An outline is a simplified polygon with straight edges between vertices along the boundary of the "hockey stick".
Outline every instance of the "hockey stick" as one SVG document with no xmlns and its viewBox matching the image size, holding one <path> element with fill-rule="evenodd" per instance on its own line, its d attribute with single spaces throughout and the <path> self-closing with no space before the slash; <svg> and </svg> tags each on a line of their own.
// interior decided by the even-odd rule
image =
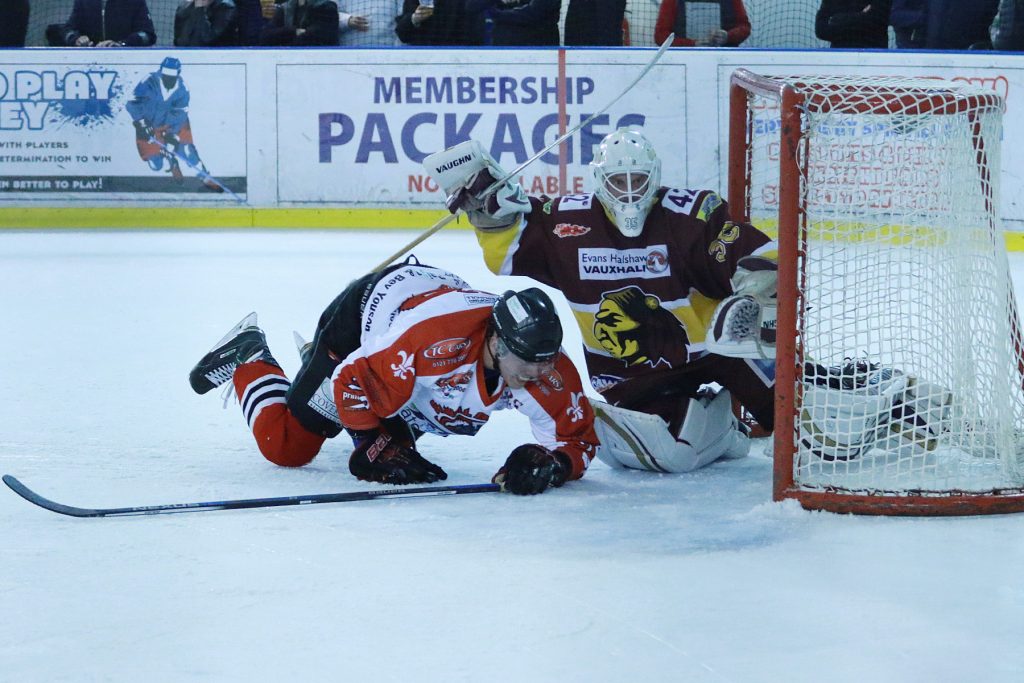
<svg viewBox="0 0 1024 683">
<path fill-rule="evenodd" d="M 384 498 L 433 496 L 497 492 L 501 490 L 499 484 L 478 484 L 409 488 L 405 489 L 396 488 L 340 493 L 333 493 L 280 497 L 229 500 L 113 508 L 85 508 L 66 505 L 52 501 L 31 490 L 12 475 L 3 475 L 2 481 L 21 497 L 33 504 L 56 513 L 80 518 L 149 515 L 219 510 L 246 509 L 360 501 Z"/>
<path fill-rule="evenodd" d="M 201 180 L 212 182 L 224 192 L 240 203 L 244 203 L 244 200 L 207 171 L 198 167 L 176 149 L 172 149 L 153 136 L 151 136 L 148 141 L 158 146 L 166 154 L 181 159 L 188 166 L 193 169 Z"/>
<path fill-rule="evenodd" d="M 528 159 L 490 185 L 478 196 L 485 196 L 493 192 L 520 173 L 527 167 L 549 151 L 563 142 L 604 113 L 629 92 L 638 83 L 644 78 L 660 59 L 674 40 L 674 32 L 666 38 L 650 61 L 632 81 L 614 98 L 610 101 L 600 110 L 581 122 Z M 412 249 L 456 219 L 461 211 L 449 213 L 432 226 L 387 259 L 375 267 L 372 272 L 379 272 Z"/>
</svg>

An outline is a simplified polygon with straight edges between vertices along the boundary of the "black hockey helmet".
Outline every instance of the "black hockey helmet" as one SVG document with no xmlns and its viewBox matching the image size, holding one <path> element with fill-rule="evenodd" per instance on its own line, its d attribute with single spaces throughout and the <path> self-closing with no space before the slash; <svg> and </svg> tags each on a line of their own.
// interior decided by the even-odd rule
<svg viewBox="0 0 1024 683">
<path fill-rule="evenodd" d="M 537 288 L 530 288 L 519 292 L 507 291 L 495 303 L 492 313 L 492 319 L 497 336 L 513 354 L 528 362 L 544 362 L 553 359 L 557 354 L 561 345 L 563 334 L 561 324 L 553 303 L 546 293 Z"/>
</svg>

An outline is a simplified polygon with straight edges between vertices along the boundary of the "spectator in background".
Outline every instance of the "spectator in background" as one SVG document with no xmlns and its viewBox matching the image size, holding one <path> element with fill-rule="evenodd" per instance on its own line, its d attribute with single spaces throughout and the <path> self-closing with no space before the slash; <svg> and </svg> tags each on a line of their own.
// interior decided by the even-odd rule
<svg viewBox="0 0 1024 683">
<path fill-rule="evenodd" d="M 24 47 L 30 11 L 29 0 L 4 0 L 4 6 L 0 13 L 0 47 Z"/>
<path fill-rule="evenodd" d="M 998 9 L 999 0 L 927 0 L 927 20 L 925 32 L 925 48 L 939 50 L 965 50 L 978 46 L 986 46 L 990 40 L 989 31 Z"/>
<path fill-rule="evenodd" d="M 471 17 L 465 10 L 462 0 L 404 0 L 402 12 L 397 18 L 395 32 L 402 43 L 412 45 L 478 45 L 483 43 L 482 31 L 475 28 L 473 21 L 476 17 Z"/>
<path fill-rule="evenodd" d="M 991 28 L 992 49 L 1004 51 L 1024 51 L 1024 0 L 1000 0 L 997 16 Z"/>
<path fill-rule="evenodd" d="M 832 48 L 877 48 L 886 49 L 888 45 L 888 26 L 892 0 L 823 0 L 816 16 L 815 33 L 819 39 L 830 42 Z"/>
<path fill-rule="evenodd" d="M 921 49 L 925 47 L 928 10 L 928 0 L 892 0 L 889 23 L 894 28 L 897 49 Z"/>
<path fill-rule="evenodd" d="M 659 44 L 663 43 L 671 33 L 676 33 L 672 45 L 679 46 L 717 47 L 721 46 L 732 47 L 738 46 L 750 36 L 751 25 L 742 0 L 661 0 L 655 27 L 655 41 Z M 708 26 L 707 11 L 710 6 L 717 6 L 717 16 Z"/>
<path fill-rule="evenodd" d="M 339 6 L 340 36 L 339 44 L 348 47 L 389 47 L 401 45 L 395 32 L 396 26 L 396 19 L 402 12 L 402 0 L 342 0 Z"/>
<path fill-rule="evenodd" d="M 492 22 L 489 44 L 503 46 L 558 46 L 560 42 L 559 25 L 561 0 L 466 0 L 466 12 L 471 15 L 487 13 Z"/>
<path fill-rule="evenodd" d="M 338 40 L 339 15 L 337 4 L 331 0 L 288 0 L 276 6 L 272 20 L 264 26 L 262 41 L 263 45 L 286 46 L 337 46 Z"/>
<path fill-rule="evenodd" d="M 156 32 L 145 0 L 75 0 L 68 23 L 61 26 L 60 44 L 67 46 L 88 47 L 116 47 L 121 46 L 144 47 L 153 45 L 156 41 Z M 54 39 L 48 27 L 48 37 L 52 43 Z"/>
<path fill-rule="evenodd" d="M 181 47 L 213 47 L 238 45 L 238 27 L 234 0 L 186 0 L 176 9 L 174 25 L 174 45 Z"/>
<path fill-rule="evenodd" d="M 234 0 L 236 7 L 236 20 L 238 27 L 238 44 L 244 46 L 260 46 L 260 39 L 264 21 L 262 14 L 262 6 L 260 0 Z M 270 2 L 272 11 L 275 3 Z M 271 18 L 273 14 L 271 10 Z"/>
<path fill-rule="evenodd" d="M 569 46 L 621 46 L 623 42 L 623 23 L 626 4 L 626 0 L 569 0 L 565 23 L 564 45 Z"/>
</svg>

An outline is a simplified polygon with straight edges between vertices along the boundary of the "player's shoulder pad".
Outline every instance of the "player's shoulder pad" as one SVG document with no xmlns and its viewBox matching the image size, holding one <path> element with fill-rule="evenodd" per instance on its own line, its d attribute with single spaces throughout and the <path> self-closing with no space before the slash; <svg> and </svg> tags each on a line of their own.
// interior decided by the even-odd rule
<svg viewBox="0 0 1024 683">
<path fill-rule="evenodd" d="M 706 223 L 710 216 L 726 202 L 714 191 L 708 190 L 665 188 L 660 205 L 671 212 L 684 214 Z"/>
</svg>

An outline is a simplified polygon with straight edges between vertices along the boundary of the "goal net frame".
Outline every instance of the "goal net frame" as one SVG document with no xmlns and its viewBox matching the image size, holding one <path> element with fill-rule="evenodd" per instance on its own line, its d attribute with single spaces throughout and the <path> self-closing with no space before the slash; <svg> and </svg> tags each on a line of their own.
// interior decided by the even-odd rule
<svg viewBox="0 0 1024 683">
<path fill-rule="evenodd" d="M 969 135 L 977 168 L 976 202 L 996 260 L 1006 258 L 1004 237 L 998 214 L 998 181 L 999 135 L 982 134 L 978 115 L 996 116 L 999 126 L 1005 106 L 1001 97 L 989 91 L 940 79 L 849 76 L 847 85 L 842 78 L 815 76 L 763 76 L 741 68 L 731 76 L 729 108 L 728 197 L 733 219 L 759 225 L 759 216 L 752 216 L 754 174 L 754 135 L 765 135 L 777 149 L 777 171 L 777 189 L 771 190 L 777 218 L 779 253 L 778 320 L 776 363 L 773 499 L 796 499 L 804 508 L 846 513 L 885 515 L 965 515 L 1024 511 L 1024 486 L 1019 465 L 1024 462 L 1024 436 L 1012 446 L 1014 452 L 1000 455 L 1016 464 L 997 485 L 936 487 L 900 484 L 888 486 L 882 478 L 867 485 L 844 485 L 843 480 L 807 483 L 802 465 L 808 458 L 806 440 L 801 444 L 801 403 L 805 389 L 803 370 L 805 361 L 815 361 L 801 333 L 808 314 L 808 266 L 816 237 L 808 216 L 814 209 L 807 197 L 813 174 L 801 165 L 814 153 L 816 115 L 833 114 L 911 117 L 947 117 L 969 123 Z M 1019 395 L 1014 400 L 1024 406 L 1024 353 L 1010 275 L 1006 268 L 1007 356 L 1014 360 L 1004 370 Z M 776 102 L 779 116 L 765 127 L 764 102 Z M 1021 435 L 1023 411 L 1017 410 L 1012 436 Z M 754 131 L 758 105 L 762 107 L 760 128 Z"/>
</svg>

